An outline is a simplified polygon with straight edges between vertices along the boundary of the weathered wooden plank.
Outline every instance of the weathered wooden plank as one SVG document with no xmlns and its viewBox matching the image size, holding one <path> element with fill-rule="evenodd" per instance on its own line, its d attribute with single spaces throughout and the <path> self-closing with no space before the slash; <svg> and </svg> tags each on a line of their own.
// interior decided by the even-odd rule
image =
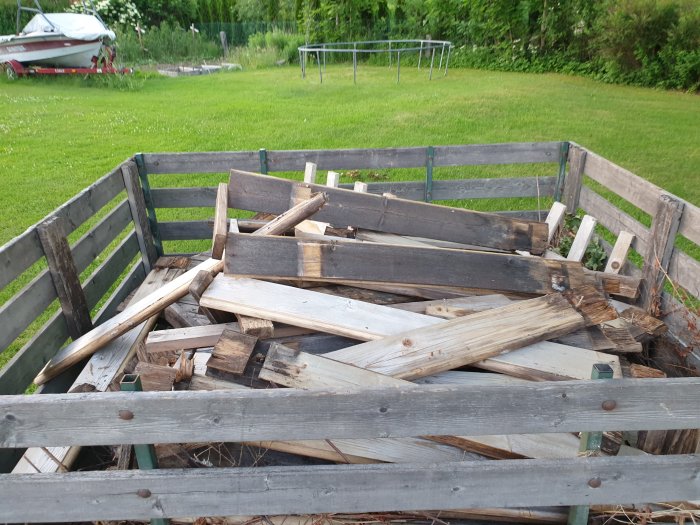
<svg viewBox="0 0 700 525">
<path fill-rule="evenodd" d="M 262 278 L 290 279 L 295 278 L 323 281 L 362 281 L 387 284 L 443 286 L 536 294 L 544 294 L 556 291 L 573 290 L 584 284 L 586 279 L 580 264 L 575 261 L 558 261 L 507 254 L 438 248 L 366 243 L 331 242 L 285 237 L 254 237 L 249 234 L 230 234 L 227 240 L 225 273 Z"/>
<path fill-rule="evenodd" d="M 696 244 L 700 244 L 700 208 L 692 204 L 686 202 L 685 205 L 684 210 L 679 229 L 679 233 Z"/>
<path fill-rule="evenodd" d="M 298 514 L 350 512 L 373 512 L 424 509 L 449 509 L 473 506 L 502 506 L 598 504 L 615 504 L 642 501 L 666 501 L 696 498 L 700 492 L 696 476 L 700 461 L 696 455 L 681 456 L 584 458 L 557 460 L 525 460 L 395 465 L 349 465 L 282 467 L 192 469 L 66 473 L 51 475 L 3 475 L 0 479 L 0 489 L 6 497 L 0 501 L 0 510 L 8 521 L 29 522 L 141 519 L 187 516 Z M 593 484 L 604 489 L 590 489 Z"/>
<path fill-rule="evenodd" d="M 319 170 L 372 169 L 418 167 L 425 165 L 425 148 L 419 147 L 410 147 L 408 148 L 355 149 L 318 150 L 276 151 L 268 151 L 268 164 L 269 172 L 280 171 L 303 171 L 307 162 L 313 162 Z"/>
<path fill-rule="evenodd" d="M 202 207 L 211 208 L 215 206 L 217 193 L 217 187 L 189 187 L 185 188 L 151 188 L 151 194 L 155 208 L 189 208 Z"/>
<path fill-rule="evenodd" d="M 548 227 L 548 243 L 550 243 L 563 223 L 565 214 L 567 209 L 566 205 L 559 202 L 554 202 L 545 220 Z"/>
<path fill-rule="evenodd" d="M 583 175 L 587 152 L 583 149 L 574 145 L 569 148 L 568 157 L 570 168 L 565 180 L 562 199 L 569 214 L 575 214 L 579 204 L 579 199 L 583 181 Z"/>
<path fill-rule="evenodd" d="M 217 259 L 222 259 L 225 246 L 228 229 L 227 219 L 228 205 L 228 185 L 225 183 L 219 183 L 216 198 L 214 223 L 213 228 L 212 251 L 212 258 Z"/>
<path fill-rule="evenodd" d="M 221 335 L 215 346 L 211 356 L 207 363 L 207 367 L 232 374 L 237 375 L 243 374 L 257 341 L 257 337 L 246 335 L 234 330 L 229 329 L 225 329 Z"/>
<path fill-rule="evenodd" d="M 114 292 L 95 316 L 94 322 L 96 326 L 101 324 L 112 317 L 115 313 L 118 307 L 128 296 L 135 289 L 143 282 L 146 276 L 145 271 L 141 262 L 137 262 L 125 277 Z"/>
<path fill-rule="evenodd" d="M 304 182 L 309 184 L 313 184 L 316 182 L 317 166 L 312 162 L 306 162 L 304 170 Z"/>
<path fill-rule="evenodd" d="M 1 447 L 121 444 L 151 442 L 166 443 L 212 441 L 246 442 L 259 440 L 406 437 L 417 435 L 485 435 L 515 433 L 558 433 L 579 431 L 683 429 L 700 427 L 700 378 L 674 378 L 670 379 L 621 379 L 604 383 L 577 381 L 469 386 L 425 385 L 409 389 L 377 388 L 331 391 L 320 390 L 274 389 L 197 393 L 182 391 L 133 395 L 121 393 L 81 394 L 57 394 L 49 396 L 0 396 L 0 414 L 4 422 L 0 442 Z M 130 410 L 135 416 L 127 421 L 119 417 L 119 411 Z M 615 400 L 614 410 L 605 410 L 602 405 L 609 400 Z"/>
<path fill-rule="evenodd" d="M 211 239 L 213 231 L 212 226 L 208 221 L 204 220 L 196 221 L 171 221 L 159 222 L 159 230 L 162 240 L 188 240 Z"/>
<path fill-rule="evenodd" d="M 238 169 L 255 170 L 259 169 L 259 151 L 241 151 L 237 152 L 215 152 L 193 153 L 143 153 L 144 167 L 149 175 L 164 174 L 195 173 L 225 173 L 236 166 Z"/>
<path fill-rule="evenodd" d="M 122 166 L 122 172 L 124 180 L 124 184 L 127 192 L 128 200 L 142 258 L 146 272 L 150 271 L 158 256 L 152 231 L 149 222 L 148 213 L 143 192 L 140 185 L 138 169 L 136 163 L 131 161 Z"/>
<path fill-rule="evenodd" d="M 695 259 L 676 248 L 672 254 L 668 268 L 668 272 L 671 279 L 689 292 L 698 299 L 700 296 L 700 263 Z"/>
<path fill-rule="evenodd" d="M 596 217 L 600 223 L 614 234 L 617 235 L 622 231 L 629 231 L 635 235 L 635 239 L 632 245 L 635 250 L 640 253 L 646 253 L 650 233 L 649 229 L 633 218 L 621 210 L 617 208 L 604 198 L 589 188 L 584 186 L 581 191 L 580 200 L 580 207 L 590 214 Z"/>
<path fill-rule="evenodd" d="M 398 378 L 411 379 L 478 362 L 500 354 L 565 334 L 584 326 L 585 322 L 580 314 L 559 294 L 520 302 L 418 329 L 405 330 L 398 334 L 325 354 L 328 358 Z"/>
<path fill-rule="evenodd" d="M 110 341 L 123 334 L 139 324 L 187 293 L 189 285 L 196 274 L 202 269 L 216 271 L 223 266 L 223 262 L 210 259 L 199 265 L 161 288 L 149 296 L 130 306 L 122 312 L 84 336 L 76 340 L 56 354 L 35 379 L 36 384 L 41 384 L 83 358 L 90 355 Z"/>
<path fill-rule="evenodd" d="M 315 216 L 316 220 L 327 222 L 342 227 L 350 225 L 363 228 L 392 233 L 418 236 L 503 249 L 522 249 L 541 254 L 546 246 L 546 225 L 506 218 L 496 215 L 434 205 L 315 185 L 311 185 L 232 170 L 229 188 L 229 205 L 235 208 L 279 214 L 287 210 L 299 191 L 326 191 L 329 201 Z"/>
<path fill-rule="evenodd" d="M 589 150 L 586 150 L 585 174 L 628 201 L 651 215 L 655 214 L 658 198 L 661 193 L 661 188 Z"/>
<path fill-rule="evenodd" d="M 170 352 L 184 349 L 213 347 L 226 329 L 237 330 L 239 324 L 235 323 L 228 323 L 224 324 L 219 324 L 162 330 L 150 332 L 145 342 L 146 352 L 151 353 Z"/>
<path fill-rule="evenodd" d="M 276 321 L 346 336 L 365 341 L 402 333 L 410 329 L 434 325 L 443 321 L 434 317 L 408 312 L 400 312 L 411 316 L 396 316 L 398 310 L 386 306 L 374 305 L 351 299 L 335 297 L 306 290 L 265 282 L 219 275 L 201 299 L 204 305 L 251 315 L 257 315 Z M 617 360 L 617 358 L 553 343 L 539 343 L 478 363 L 479 367 L 502 367 L 504 372 L 528 378 L 545 379 L 568 377 L 586 379 L 590 377 L 591 359 Z M 542 369 L 541 375 L 537 375 L 538 369 Z"/>
<path fill-rule="evenodd" d="M 512 164 L 529 163 L 558 162 L 561 142 L 541 142 L 539 143 L 513 143 L 491 144 L 476 144 L 452 146 L 438 146 L 434 147 L 435 153 L 434 166 L 457 166 L 495 164 Z"/>
<path fill-rule="evenodd" d="M 120 165 L 61 206 L 40 222 L 55 216 L 65 220 L 66 234 L 71 233 L 123 190 L 124 186 L 120 170 Z M 0 289 L 13 280 L 22 273 L 32 264 L 44 255 L 34 225 L 29 228 L 25 233 L 9 242 L 0 248 L 0 266 L 3 270 L 0 274 Z"/>
<path fill-rule="evenodd" d="M 644 260 L 644 265 L 642 271 L 643 281 L 639 301 L 639 305 L 653 315 L 657 316 L 660 312 L 661 293 L 669 264 L 674 248 L 675 239 L 683 210 L 684 203 L 666 194 L 659 195 L 657 210 L 653 219 L 649 245 Z"/>
</svg>

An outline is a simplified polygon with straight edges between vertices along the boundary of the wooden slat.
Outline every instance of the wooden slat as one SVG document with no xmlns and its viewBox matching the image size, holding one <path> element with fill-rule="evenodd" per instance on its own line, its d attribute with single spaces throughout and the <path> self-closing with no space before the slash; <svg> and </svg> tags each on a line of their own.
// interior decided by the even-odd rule
<svg viewBox="0 0 700 525">
<path fill-rule="evenodd" d="M 89 307 L 93 308 L 111 287 L 115 281 L 127 267 L 137 253 L 139 253 L 139 247 L 136 232 L 132 231 L 128 236 L 124 238 L 106 260 L 102 262 L 98 268 L 84 281 L 84 287 Z"/>
<path fill-rule="evenodd" d="M 623 231 L 628 231 L 636 235 L 632 245 L 635 250 L 640 253 L 646 253 L 650 233 L 649 229 L 635 219 L 613 205 L 603 197 L 599 195 L 589 188 L 584 186 L 581 191 L 580 200 L 580 207 L 590 214 L 596 217 L 602 225 L 616 235 Z"/>
<path fill-rule="evenodd" d="M 604 271 L 608 273 L 619 273 L 624 266 L 626 262 L 628 252 L 634 239 L 634 235 L 626 231 L 621 231 L 610 254 Z"/>
<path fill-rule="evenodd" d="M 49 271 L 60 306 L 66 321 L 69 334 L 74 340 L 92 329 L 92 322 L 89 309 L 74 260 L 63 227 L 63 220 L 56 218 L 51 218 L 37 226 L 37 231 L 48 263 Z"/>
<path fill-rule="evenodd" d="M 116 312 L 118 307 L 139 284 L 143 282 L 146 275 L 143 266 L 141 262 L 137 262 L 127 274 L 114 292 L 94 317 L 94 322 L 96 326 L 111 318 Z"/>
<path fill-rule="evenodd" d="M 308 188 L 315 192 L 325 191 L 328 195 L 328 203 L 316 214 L 315 219 L 341 227 L 350 225 L 373 230 L 406 235 L 411 235 L 502 249 L 522 249 L 541 254 L 546 246 L 547 227 L 543 224 L 509 219 L 500 216 L 398 199 L 390 199 L 370 194 L 315 185 L 306 185 L 283 179 L 232 170 L 229 188 L 229 207 L 278 214 L 284 212 L 294 203 L 298 192 L 308 192 Z"/>
<path fill-rule="evenodd" d="M 215 206 L 217 191 L 217 187 L 190 187 L 186 188 L 151 188 L 151 194 L 155 208 L 186 208 L 205 207 L 210 208 Z"/>
<path fill-rule="evenodd" d="M 159 222 L 159 230 L 162 241 L 171 240 L 188 240 L 211 239 L 212 233 L 212 225 L 206 220 L 198 221 L 171 221 Z"/>
<path fill-rule="evenodd" d="M 217 152 L 195 153 L 143 153 L 144 167 L 149 175 L 163 174 L 198 173 L 225 173 L 236 166 L 238 169 L 255 170 L 259 169 L 259 155 L 257 151 L 250 151 L 246 152 Z"/>
<path fill-rule="evenodd" d="M 593 152 L 587 150 L 585 169 L 585 174 L 652 216 L 656 210 L 657 199 L 661 193 L 661 188 Z"/>
<path fill-rule="evenodd" d="M 225 183 L 219 183 L 216 198 L 213 230 L 212 247 L 212 258 L 217 259 L 222 259 L 225 246 L 228 229 L 227 219 L 228 205 L 228 185 Z"/>
<path fill-rule="evenodd" d="M 668 270 L 669 275 L 673 281 L 685 289 L 697 298 L 700 298 L 700 263 L 695 259 L 689 256 L 685 253 L 676 248 L 672 254 Z"/>
<path fill-rule="evenodd" d="M 122 166 L 122 172 L 132 217 L 144 265 L 147 272 L 150 271 L 158 256 L 154 238 L 149 222 L 148 212 L 143 191 L 139 182 L 139 176 L 138 169 L 135 162 L 131 161 Z"/>
<path fill-rule="evenodd" d="M 578 207 L 580 194 L 582 188 L 584 167 L 585 166 L 587 151 L 577 146 L 572 145 L 569 150 L 568 155 L 570 168 L 565 180 L 562 199 L 569 214 L 575 214 Z"/>
<path fill-rule="evenodd" d="M 434 147 L 435 153 L 434 166 L 456 166 L 498 164 L 509 164 L 555 162 L 559 161 L 560 142 L 542 142 L 538 143 L 515 143 L 463 145 L 455 146 L 438 146 Z"/>
<path fill-rule="evenodd" d="M 46 366 L 35 379 L 38 385 L 42 383 L 84 358 L 90 355 L 105 344 L 131 329 L 179 298 L 186 295 L 190 282 L 199 271 L 203 269 L 214 271 L 224 264 L 222 262 L 210 259 L 199 265 L 163 287 L 152 295 L 133 305 L 84 336 L 74 341 L 69 345 L 61 350 Z"/>
<path fill-rule="evenodd" d="M 692 204 L 686 202 L 685 205 L 683 215 L 679 229 L 679 233 L 696 244 L 700 245 L 700 208 Z"/>
<path fill-rule="evenodd" d="M 585 215 L 582 220 L 567 256 L 567 260 L 577 261 L 579 262 L 583 260 L 586 250 L 594 232 L 597 221 L 592 215 Z"/>
<path fill-rule="evenodd" d="M 373 169 L 398 168 L 420 167 L 425 165 L 425 148 L 419 147 L 411 147 L 407 148 L 355 149 L 320 150 L 276 151 L 268 151 L 268 171 L 294 171 L 303 172 L 306 162 L 312 162 L 316 164 L 318 170 Z"/>
<path fill-rule="evenodd" d="M 71 233 L 124 189 L 123 180 L 121 176 L 120 165 L 61 206 L 40 222 L 54 216 L 63 218 L 66 222 L 66 234 Z M 43 255 L 35 229 L 36 225 L 31 227 L 24 233 L 6 244 L 0 248 L 0 289 L 16 278 Z"/>
<path fill-rule="evenodd" d="M 227 243 L 225 272 L 229 274 L 261 278 L 289 279 L 298 278 L 323 281 L 356 281 L 388 284 L 442 286 L 539 294 L 576 289 L 586 281 L 583 271 L 578 261 L 556 261 L 540 258 L 488 252 L 372 243 L 349 243 L 320 241 L 287 237 L 255 237 L 248 234 L 230 234 Z"/>
<path fill-rule="evenodd" d="M 467 462 L 436 464 L 382 465 L 336 465 L 321 467 L 281 467 L 92 472 L 0 477 L 0 489 L 5 496 L 0 502 L 0 510 L 9 522 L 62 522 L 159 518 L 186 516 L 259 515 L 386 511 L 494 506 L 613 504 L 642 501 L 666 501 L 696 498 L 700 492 L 695 479 L 700 459 L 690 455 L 684 456 L 586 458 L 558 460 L 516 460 L 497 462 Z M 595 479 L 603 489 L 590 489 Z"/>
<path fill-rule="evenodd" d="M 419 435 L 478 435 L 618 430 L 625 431 L 700 428 L 700 378 L 675 378 L 670 379 L 622 379 L 603 383 L 580 381 L 468 386 L 422 385 L 418 388 L 402 389 L 323 390 L 271 389 L 217 392 L 145 392 L 136 396 L 124 393 L 78 394 L 58 394 L 50 396 L 0 396 L 0 416 L 4 422 L 0 447 L 72 445 L 106 445 L 115 443 L 242 442 L 265 440 L 399 437 Z M 119 417 L 119 411 L 130 410 L 135 416 L 127 421 Z M 601 405 L 608 400 L 615 400 L 615 410 L 605 410 Z"/>
</svg>

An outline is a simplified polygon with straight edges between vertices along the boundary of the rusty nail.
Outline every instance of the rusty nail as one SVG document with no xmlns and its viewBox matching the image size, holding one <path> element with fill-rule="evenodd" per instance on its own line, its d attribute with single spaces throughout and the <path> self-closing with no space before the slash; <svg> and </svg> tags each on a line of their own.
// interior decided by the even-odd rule
<svg viewBox="0 0 700 525">
<path fill-rule="evenodd" d="M 148 489 L 140 489 L 137 491 L 137 495 L 142 498 L 149 498 L 152 494 L 150 490 Z"/>
<path fill-rule="evenodd" d="M 592 488 L 599 488 L 602 484 L 602 482 L 600 478 L 596 477 L 597 478 L 592 478 L 588 481 L 588 485 Z"/>
<path fill-rule="evenodd" d="M 128 410 L 120 410 L 118 413 L 118 417 L 123 420 L 132 420 L 134 416 L 133 412 L 132 412 Z"/>
<path fill-rule="evenodd" d="M 616 407 L 616 401 L 612 400 L 607 400 L 602 403 L 602 406 L 603 410 L 607 411 L 611 411 L 615 409 Z"/>
</svg>

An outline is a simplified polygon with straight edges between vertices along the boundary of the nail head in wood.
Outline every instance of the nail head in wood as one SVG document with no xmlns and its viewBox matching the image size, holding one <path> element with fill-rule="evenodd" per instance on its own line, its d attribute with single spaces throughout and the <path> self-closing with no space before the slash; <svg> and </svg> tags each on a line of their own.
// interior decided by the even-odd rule
<svg viewBox="0 0 700 525">
<path fill-rule="evenodd" d="M 119 418 L 126 421 L 131 420 L 135 417 L 132 411 L 128 410 L 120 410 L 118 413 Z"/>
<path fill-rule="evenodd" d="M 145 499 L 151 497 L 152 493 L 149 489 L 140 489 L 137 491 L 137 495 L 140 497 Z"/>
<path fill-rule="evenodd" d="M 601 487 L 602 483 L 601 479 L 597 477 L 593 478 L 591 478 L 588 482 L 589 487 L 593 488 L 597 488 Z"/>
<path fill-rule="evenodd" d="M 602 403 L 602 406 L 603 410 L 607 411 L 611 411 L 615 409 L 617 405 L 616 406 L 616 401 L 612 400 L 607 400 Z"/>
</svg>

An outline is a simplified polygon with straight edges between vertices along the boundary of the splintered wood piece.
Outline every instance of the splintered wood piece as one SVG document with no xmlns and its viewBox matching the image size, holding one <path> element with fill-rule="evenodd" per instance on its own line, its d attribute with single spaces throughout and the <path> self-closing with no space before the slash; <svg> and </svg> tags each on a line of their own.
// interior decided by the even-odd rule
<svg viewBox="0 0 700 525">
<path fill-rule="evenodd" d="M 328 203 L 317 215 L 317 220 L 328 222 L 336 226 L 349 226 L 399 234 L 430 238 L 507 250 L 527 250 L 539 255 L 547 248 L 547 224 L 508 218 L 498 215 L 375 195 L 349 190 L 306 184 L 285 179 L 232 170 L 229 189 L 229 206 L 239 209 L 279 213 L 286 211 L 293 202 L 298 188 L 308 188 L 312 191 L 324 191 L 329 195 Z"/>
<path fill-rule="evenodd" d="M 272 322 L 268 320 L 236 314 L 236 317 L 238 321 L 238 331 L 243 334 L 251 335 L 259 339 L 266 339 L 274 337 L 274 326 Z"/>
<path fill-rule="evenodd" d="M 257 337 L 246 335 L 236 331 L 230 330 L 224 330 L 220 338 L 215 346 L 211 357 L 207 363 L 207 367 L 237 375 L 241 375 L 244 371 L 257 341 Z"/>
<path fill-rule="evenodd" d="M 140 362 L 136 365 L 135 372 L 140 376 L 142 385 L 144 391 L 171 391 L 177 376 L 177 370 L 169 366 L 160 365 L 144 362 Z"/>
<path fill-rule="evenodd" d="M 202 298 L 203 304 L 224 310 L 268 318 L 275 321 L 367 341 L 398 334 L 413 329 L 444 323 L 442 319 L 385 306 L 371 304 L 262 281 L 218 275 Z M 538 377 L 544 380 L 555 378 L 589 379 L 591 367 L 598 359 L 618 361 L 616 357 L 551 343 L 539 343 L 477 363 L 478 367 L 503 367 L 503 372 L 521 377 Z"/>
<path fill-rule="evenodd" d="M 605 292 L 609 294 L 632 299 L 637 298 L 640 292 L 640 288 L 642 279 L 638 277 L 628 276 L 616 274 L 600 272 L 584 269 L 584 273 L 589 276 L 595 277 L 596 281 L 600 284 Z"/>
<path fill-rule="evenodd" d="M 625 264 L 628 252 L 634 239 L 635 235 L 626 231 L 620 231 L 617 239 L 609 257 L 604 272 L 618 274 Z"/>
<path fill-rule="evenodd" d="M 597 221 L 595 218 L 589 215 L 585 215 L 582 220 L 568 254 L 566 259 L 573 261 L 582 261 L 589 243 L 592 237 Z"/>
<path fill-rule="evenodd" d="M 196 275 L 189 287 L 189 291 L 195 301 L 199 303 L 202 295 L 214 279 L 214 277 L 211 272 L 202 270 Z M 224 312 L 218 311 L 213 309 L 209 309 L 200 305 L 200 310 L 213 324 L 224 323 L 231 321 L 230 315 Z"/>
<path fill-rule="evenodd" d="M 650 315 L 640 308 L 628 305 L 624 305 L 626 308 L 619 314 L 621 319 L 624 319 L 628 324 L 627 326 L 636 340 L 642 342 L 652 339 L 667 332 L 669 327 L 662 321 Z"/>
<path fill-rule="evenodd" d="M 292 350 L 280 344 L 274 344 L 270 347 L 266 360 L 260 373 L 260 378 L 291 388 L 355 388 L 376 387 L 421 388 L 416 384 L 361 368 L 350 363 L 344 364 L 326 358 Z M 578 454 L 579 442 L 577 438 L 569 434 L 556 435 L 548 434 L 539 435 L 458 437 L 439 436 L 435 441 L 474 452 L 501 459 L 524 457 L 574 457 Z M 434 376 L 433 383 L 440 383 L 440 376 Z M 433 440 L 433 435 L 427 438 Z"/>
<path fill-rule="evenodd" d="M 226 237 L 228 228 L 227 225 L 228 198 L 228 184 L 224 183 L 220 183 L 218 187 L 215 208 L 215 214 L 213 230 L 212 251 L 212 258 L 217 259 L 222 259 L 226 242 Z"/>
<path fill-rule="evenodd" d="M 299 279 L 340 283 L 365 282 L 383 285 L 394 283 L 401 286 L 438 286 L 537 294 L 575 290 L 595 279 L 586 275 L 580 263 L 573 261 L 551 261 L 536 257 L 523 257 L 516 255 L 476 251 L 368 243 L 329 242 L 289 237 L 256 236 L 248 234 L 229 234 L 226 253 L 226 273 L 265 279 Z"/>
<path fill-rule="evenodd" d="M 566 205 L 560 202 L 555 201 L 550 209 L 545 221 L 548 227 L 548 243 L 552 243 L 552 240 L 563 222 L 566 211 Z"/>
<path fill-rule="evenodd" d="M 416 329 L 326 354 L 328 358 L 343 362 L 402 379 L 412 379 L 476 362 L 550 338 L 565 334 L 584 326 L 585 322 L 581 315 L 560 295 L 551 295 L 525 301 L 422 328 Z"/>
<path fill-rule="evenodd" d="M 660 370 L 650 367 L 639 364 L 630 364 L 629 367 L 623 368 L 623 371 L 627 372 L 626 377 L 637 378 L 663 378 L 668 377 L 666 373 Z"/>
<path fill-rule="evenodd" d="M 600 324 L 600 329 L 607 339 L 611 340 L 615 344 L 614 348 L 609 349 L 609 351 L 623 353 L 641 353 L 643 350 L 642 344 L 636 340 L 629 328 L 631 324 L 624 319 L 620 318 Z"/>
<path fill-rule="evenodd" d="M 328 197 L 326 193 L 320 192 L 301 202 L 270 221 L 265 225 L 251 234 L 256 236 L 275 235 L 281 235 L 299 223 L 313 215 L 318 211 L 326 204 Z"/>
<path fill-rule="evenodd" d="M 112 341 L 92 356 L 69 390 L 69 392 L 84 392 L 107 391 L 114 380 L 122 373 L 125 366 L 135 353 L 138 346 L 155 324 L 157 316 L 154 316 Z M 42 448 L 32 447 L 27 450 L 14 468 L 13 473 L 56 472 L 69 469 L 79 452 L 81 447 L 50 447 Z M 160 258 L 144 281 L 134 294 L 128 305 L 135 304 L 184 272 L 184 266 L 171 258 Z M 169 269 L 167 264 L 175 264 L 175 269 Z"/>
<path fill-rule="evenodd" d="M 326 185 L 327 187 L 336 188 L 338 187 L 340 178 L 340 174 L 334 171 L 328 171 L 327 176 Z"/>
<path fill-rule="evenodd" d="M 168 283 L 141 300 L 131 305 L 117 315 L 71 343 L 58 352 L 47 364 L 37 376 L 33 382 L 40 385 L 67 369 L 74 364 L 91 355 L 96 351 L 162 310 L 186 294 L 192 281 L 200 270 L 213 271 L 217 272 L 223 270 L 223 261 L 209 259 Z"/>
<path fill-rule="evenodd" d="M 330 224 L 317 221 L 309 220 L 304 220 L 295 226 L 295 237 L 302 238 L 325 238 L 326 230 Z"/>
<path fill-rule="evenodd" d="M 316 182 L 317 166 L 315 163 L 310 162 L 306 162 L 305 166 L 304 177 L 304 182 L 308 184 L 313 184 Z"/>
</svg>

